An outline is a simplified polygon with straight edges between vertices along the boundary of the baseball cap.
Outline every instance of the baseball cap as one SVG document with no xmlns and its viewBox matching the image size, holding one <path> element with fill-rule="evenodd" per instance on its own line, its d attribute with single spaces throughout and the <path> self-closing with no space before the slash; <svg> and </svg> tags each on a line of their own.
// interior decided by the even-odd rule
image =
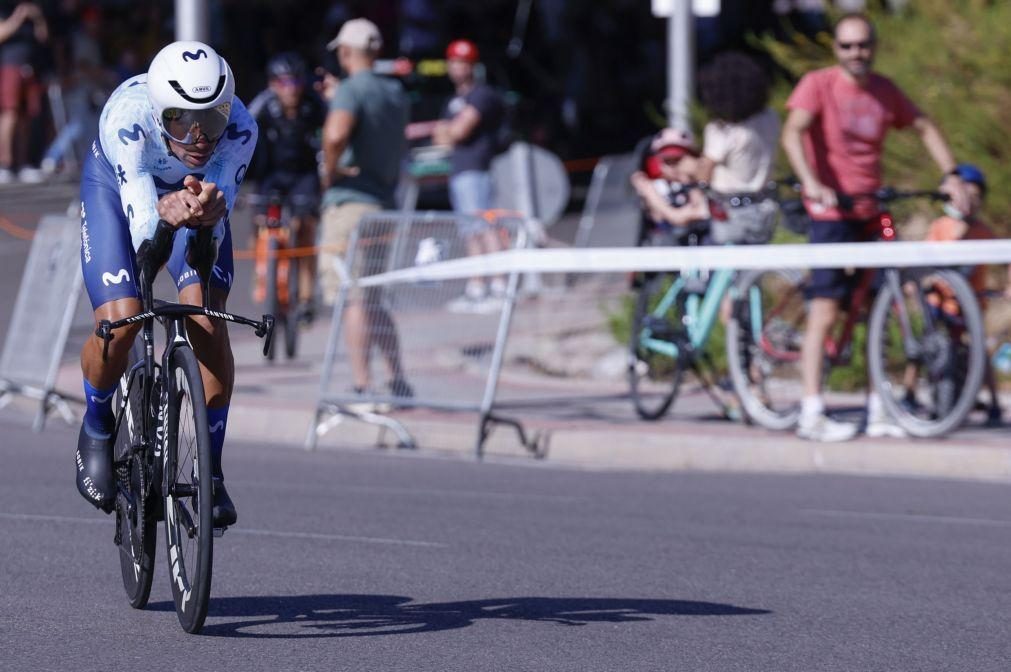
<svg viewBox="0 0 1011 672">
<path fill-rule="evenodd" d="M 479 52 L 475 44 L 468 40 L 462 39 L 458 39 L 449 44 L 446 51 L 446 56 L 447 60 L 462 60 L 471 63 L 476 63 L 479 59 Z"/>
<path fill-rule="evenodd" d="M 689 130 L 669 127 L 660 131 L 651 142 L 650 149 L 651 153 L 656 156 L 677 158 L 686 154 L 697 156 L 698 152 L 693 134 Z"/>
<path fill-rule="evenodd" d="M 343 24 L 336 37 L 327 44 L 327 49 L 332 50 L 342 45 L 374 53 L 378 52 L 382 48 L 383 42 L 380 32 L 376 25 L 367 19 L 357 18 L 348 21 Z"/>
</svg>

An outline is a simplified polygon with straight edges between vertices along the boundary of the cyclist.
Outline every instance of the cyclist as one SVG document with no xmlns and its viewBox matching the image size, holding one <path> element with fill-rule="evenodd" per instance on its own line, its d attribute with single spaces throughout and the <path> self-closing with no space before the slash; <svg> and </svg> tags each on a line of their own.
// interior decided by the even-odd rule
<svg viewBox="0 0 1011 672">
<path fill-rule="evenodd" d="M 249 175 L 259 181 L 258 191 L 264 196 L 277 192 L 291 205 L 292 217 L 289 223 L 295 234 L 295 244 L 299 247 L 312 247 L 316 240 L 317 211 L 320 198 L 317 155 L 321 147 L 321 131 L 326 114 L 324 104 L 312 90 L 306 90 L 307 65 L 297 53 L 288 52 L 275 55 L 267 65 L 268 87 L 252 100 L 247 108 L 260 128 L 260 134 L 266 141 L 259 144 Z M 309 320 L 313 314 L 312 301 L 315 276 L 315 255 L 305 256 L 299 266 L 299 314 Z"/>
<path fill-rule="evenodd" d="M 809 234 L 810 243 L 856 242 L 862 239 L 863 223 L 876 213 L 877 203 L 869 199 L 859 199 L 851 211 L 838 207 L 837 192 L 862 193 L 874 191 L 881 186 L 881 159 L 884 139 L 889 129 L 915 128 L 927 150 L 945 176 L 941 190 L 951 195 L 954 207 L 965 213 L 968 199 L 951 150 L 937 127 L 892 81 L 872 71 L 877 38 L 872 22 L 863 14 L 846 14 L 837 22 L 834 32 L 834 52 L 839 64 L 804 75 L 787 102 L 789 113 L 780 141 L 800 182 L 811 222 Z M 842 441 L 855 437 L 858 426 L 827 418 L 821 392 L 824 341 L 837 318 L 840 302 L 849 292 L 849 281 L 842 269 L 815 269 L 807 290 L 810 300 L 801 357 L 804 394 L 797 434 L 803 438 L 820 441 Z M 899 436 L 904 432 L 887 417 L 880 399 L 873 394 L 868 397 L 867 434 Z"/>
<path fill-rule="evenodd" d="M 230 67 L 211 47 L 203 43 L 182 41 L 169 44 L 156 54 L 147 72 L 123 82 L 112 94 L 102 112 L 97 136 L 82 169 L 81 196 L 82 270 L 96 320 L 118 320 L 141 311 L 135 254 L 154 233 L 160 218 L 178 230 L 168 267 L 182 303 L 201 305 L 203 297 L 196 271 L 186 263 L 186 247 L 196 228 L 211 227 L 220 249 L 211 280 L 210 306 L 222 311 L 233 279 L 233 264 L 228 216 L 257 142 L 257 127 L 241 101 L 234 94 L 235 83 Z M 115 497 L 112 469 L 113 392 L 126 367 L 131 346 L 140 325 L 120 331 L 109 344 L 108 359 L 103 358 L 103 340 L 92 334 L 83 346 L 81 358 L 87 406 L 76 453 L 78 490 L 91 503 L 109 513 Z M 237 515 L 223 483 L 221 456 L 233 379 L 234 365 L 225 323 L 203 317 L 189 318 L 188 336 L 200 362 L 208 409 L 213 461 L 214 522 L 217 528 L 235 523 Z"/>
</svg>

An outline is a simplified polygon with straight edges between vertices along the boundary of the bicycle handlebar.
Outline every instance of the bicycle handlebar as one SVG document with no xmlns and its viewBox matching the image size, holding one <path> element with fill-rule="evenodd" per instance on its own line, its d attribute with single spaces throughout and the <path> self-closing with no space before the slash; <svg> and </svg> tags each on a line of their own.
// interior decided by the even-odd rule
<svg viewBox="0 0 1011 672">
<path fill-rule="evenodd" d="M 950 201 L 949 195 L 933 190 L 914 190 L 906 191 L 898 190 L 893 187 L 883 187 L 875 191 L 853 194 L 837 193 L 838 203 L 845 209 L 852 209 L 854 202 L 858 200 L 873 200 L 881 204 L 885 204 L 901 200 L 920 198 L 927 198 L 933 201 Z"/>
<path fill-rule="evenodd" d="M 152 296 L 152 287 L 156 273 L 168 260 L 172 252 L 176 229 L 163 220 L 159 220 L 154 235 L 140 245 L 136 254 L 144 309 L 141 313 L 115 321 L 101 320 L 94 334 L 103 340 L 103 362 L 108 359 L 109 344 L 113 338 L 112 332 L 116 329 L 157 317 L 177 318 L 198 315 L 221 319 L 253 328 L 257 337 L 265 338 L 264 357 L 268 354 L 273 334 L 274 316 L 266 314 L 258 321 L 209 308 L 208 284 L 217 255 L 217 247 L 214 243 L 213 229 L 206 227 L 201 228 L 189 243 L 186 252 L 186 262 L 198 272 L 204 292 L 204 306 L 199 306 L 166 302 L 156 306 Z"/>
</svg>

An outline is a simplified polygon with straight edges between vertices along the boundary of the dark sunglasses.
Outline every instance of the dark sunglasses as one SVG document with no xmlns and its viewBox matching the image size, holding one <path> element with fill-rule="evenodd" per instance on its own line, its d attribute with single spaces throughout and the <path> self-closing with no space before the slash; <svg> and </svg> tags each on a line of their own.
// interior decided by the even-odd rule
<svg viewBox="0 0 1011 672">
<path fill-rule="evenodd" d="M 836 44 L 840 50 L 847 51 L 854 49 L 869 50 L 873 48 L 875 44 L 873 40 L 865 40 L 867 41 L 853 42 L 841 42 L 837 41 Z"/>
</svg>

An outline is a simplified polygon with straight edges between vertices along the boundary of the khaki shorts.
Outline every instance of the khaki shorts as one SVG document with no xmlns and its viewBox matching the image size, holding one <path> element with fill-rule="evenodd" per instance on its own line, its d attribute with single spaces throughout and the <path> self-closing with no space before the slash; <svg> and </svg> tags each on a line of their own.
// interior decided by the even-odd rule
<svg viewBox="0 0 1011 672">
<path fill-rule="evenodd" d="M 335 268 L 336 259 L 346 263 L 351 238 L 363 216 L 380 211 L 380 206 L 369 203 L 350 202 L 335 206 L 328 206 L 322 211 L 320 223 L 320 248 L 318 269 L 322 298 L 325 304 L 334 305 L 339 293 L 342 278 Z M 379 241 L 371 240 L 364 233 L 359 240 L 352 268 L 346 268 L 351 277 L 362 277 L 382 272 L 386 256 L 386 245 Z M 378 301 L 378 288 L 365 291 L 355 287 L 348 295 L 348 301 Z"/>
</svg>

